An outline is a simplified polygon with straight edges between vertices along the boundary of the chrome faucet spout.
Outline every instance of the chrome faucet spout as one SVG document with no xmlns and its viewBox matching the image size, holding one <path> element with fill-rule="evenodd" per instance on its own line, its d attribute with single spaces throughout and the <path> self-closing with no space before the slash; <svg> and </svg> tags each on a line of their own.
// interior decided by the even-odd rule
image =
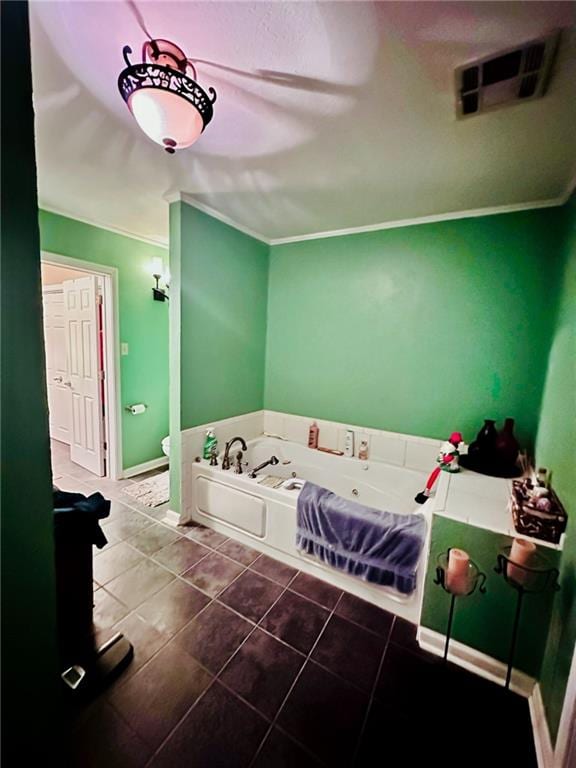
<svg viewBox="0 0 576 768">
<path fill-rule="evenodd" d="M 222 469 L 226 470 L 230 470 L 230 463 L 229 454 L 230 450 L 234 443 L 240 442 L 243 451 L 247 451 L 247 446 L 245 441 L 242 437 L 238 436 L 231 439 L 231 440 L 226 443 L 224 454 L 222 462 Z"/>
</svg>

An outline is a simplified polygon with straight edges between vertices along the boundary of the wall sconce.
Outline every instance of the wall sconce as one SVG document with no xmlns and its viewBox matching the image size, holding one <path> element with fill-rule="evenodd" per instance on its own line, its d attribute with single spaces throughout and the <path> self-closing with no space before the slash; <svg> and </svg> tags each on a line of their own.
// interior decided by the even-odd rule
<svg viewBox="0 0 576 768">
<path fill-rule="evenodd" d="M 152 259 L 152 274 L 156 282 L 156 286 L 152 288 L 153 296 L 154 300 L 159 301 L 164 301 L 169 299 L 167 292 L 168 284 L 163 290 L 159 286 L 159 281 L 164 271 L 162 259 L 159 256 Z"/>
</svg>

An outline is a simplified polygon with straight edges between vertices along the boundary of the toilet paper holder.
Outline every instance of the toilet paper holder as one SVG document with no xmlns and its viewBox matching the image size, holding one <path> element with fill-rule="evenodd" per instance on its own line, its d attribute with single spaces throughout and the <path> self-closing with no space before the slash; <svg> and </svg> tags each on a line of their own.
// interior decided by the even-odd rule
<svg viewBox="0 0 576 768">
<path fill-rule="evenodd" d="M 125 410 L 133 415 L 137 415 L 142 413 L 146 410 L 148 406 L 143 403 L 134 404 L 125 406 Z"/>
</svg>

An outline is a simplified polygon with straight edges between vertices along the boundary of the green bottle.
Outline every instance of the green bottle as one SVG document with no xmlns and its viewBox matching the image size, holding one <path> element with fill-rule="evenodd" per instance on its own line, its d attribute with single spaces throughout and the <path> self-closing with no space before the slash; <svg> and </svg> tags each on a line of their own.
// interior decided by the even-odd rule
<svg viewBox="0 0 576 768">
<path fill-rule="evenodd" d="M 206 433 L 206 436 L 203 451 L 203 458 L 210 460 L 213 450 L 215 451 L 217 447 L 217 439 L 214 432 L 214 428 L 209 428 Z"/>
</svg>

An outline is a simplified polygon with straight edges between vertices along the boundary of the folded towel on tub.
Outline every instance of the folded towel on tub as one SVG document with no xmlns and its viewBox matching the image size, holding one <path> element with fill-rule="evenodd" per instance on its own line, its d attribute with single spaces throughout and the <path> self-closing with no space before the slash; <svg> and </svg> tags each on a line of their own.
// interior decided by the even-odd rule
<svg viewBox="0 0 576 768">
<path fill-rule="evenodd" d="M 425 537 L 426 523 L 420 514 L 400 514 L 374 509 L 346 499 L 307 481 L 299 495 L 297 507 L 297 548 L 305 553 L 313 555 L 335 568 L 373 583 L 392 587 L 404 594 L 411 594 L 416 586 L 416 571 Z"/>
</svg>

